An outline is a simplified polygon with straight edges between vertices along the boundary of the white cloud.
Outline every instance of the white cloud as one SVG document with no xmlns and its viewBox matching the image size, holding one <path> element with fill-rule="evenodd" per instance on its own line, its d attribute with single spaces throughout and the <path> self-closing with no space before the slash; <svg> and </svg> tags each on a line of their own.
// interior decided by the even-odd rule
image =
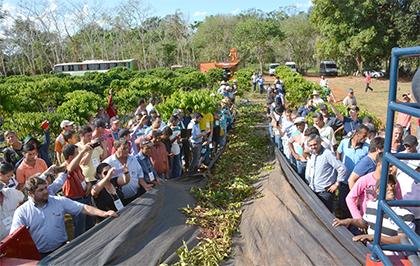
<svg viewBox="0 0 420 266">
<path fill-rule="evenodd" d="M 235 15 L 239 14 L 241 10 L 238 8 L 234 10 L 231 12 L 233 15 Z"/>
<path fill-rule="evenodd" d="M 311 0 L 306 0 L 308 1 L 298 1 L 294 3 L 296 4 L 293 4 L 297 7 L 295 8 L 302 9 L 308 9 L 313 5 Z"/>
<path fill-rule="evenodd" d="M 196 11 L 193 15 L 193 17 L 203 17 L 207 15 L 207 12 L 205 11 Z"/>
</svg>

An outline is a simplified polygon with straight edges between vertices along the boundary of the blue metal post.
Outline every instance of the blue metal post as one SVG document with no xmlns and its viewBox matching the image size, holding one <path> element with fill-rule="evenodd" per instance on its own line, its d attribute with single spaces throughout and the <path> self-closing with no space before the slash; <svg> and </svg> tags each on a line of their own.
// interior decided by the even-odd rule
<svg viewBox="0 0 420 266">
<path fill-rule="evenodd" d="M 420 181 L 420 173 L 414 170 L 404 163 L 400 159 L 411 160 L 420 160 L 420 153 L 411 154 L 405 153 L 391 153 L 391 146 L 393 129 L 394 117 L 396 111 L 408 114 L 420 118 L 420 103 L 397 103 L 396 100 L 398 73 L 399 57 L 404 56 L 420 56 L 420 46 L 409 48 L 396 48 L 392 49 L 391 57 L 390 78 L 386 127 L 386 135 L 384 149 L 384 154 L 382 164 L 382 169 L 379 186 L 380 190 L 378 197 L 378 205 L 371 259 L 375 261 L 381 260 L 386 266 L 391 265 L 391 262 L 385 254 L 382 249 L 400 251 L 416 251 L 420 250 L 420 237 L 413 231 L 409 227 L 392 209 L 391 206 L 420 206 L 420 200 L 394 200 L 386 201 L 385 197 L 386 193 L 388 177 L 388 173 L 389 163 L 400 169 L 418 182 Z M 382 222 L 385 214 L 394 222 L 395 222 L 411 241 L 413 245 L 405 244 L 385 244 L 381 245 Z"/>
<path fill-rule="evenodd" d="M 385 200 L 386 191 L 388 178 L 388 174 L 389 164 L 387 159 L 383 159 L 382 164 L 381 176 L 380 181 L 380 192 L 378 198 L 378 205 L 373 244 L 373 250 L 370 258 L 374 261 L 379 261 L 378 255 L 376 251 L 379 247 L 380 250 L 381 232 L 383 217 L 382 205 L 381 202 Z M 390 82 L 389 91 L 388 102 L 396 102 L 396 91 L 398 75 L 398 65 L 399 59 L 394 52 L 395 47 L 392 52 L 390 71 Z M 387 138 L 385 138 L 384 149 L 384 154 L 386 155 L 391 152 L 392 133 L 394 120 L 394 111 L 390 108 L 388 108 L 387 111 L 386 134 Z"/>
</svg>

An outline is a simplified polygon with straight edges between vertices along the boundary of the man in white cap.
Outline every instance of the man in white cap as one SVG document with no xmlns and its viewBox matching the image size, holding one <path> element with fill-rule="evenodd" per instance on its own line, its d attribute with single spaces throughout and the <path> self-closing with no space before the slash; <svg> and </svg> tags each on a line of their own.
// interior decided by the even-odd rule
<svg viewBox="0 0 420 266">
<path fill-rule="evenodd" d="M 65 144 L 64 133 L 73 130 L 73 126 L 74 122 L 72 121 L 67 120 L 63 120 L 60 124 L 61 129 L 63 130 L 57 138 L 56 137 L 54 148 L 55 153 L 57 162 L 59 164 L 63 163 L 62 156 L 62 151 L 63 147 Z"/>
<path fill-rule="evenodd" d="M 304 147 L 305 137 L 303 133 L 305 129 L 306 125 L 305 121 L 303 117 L 296 117 L 298 118 L 294 119 L 294 124 L 297 130 L 293 132 L 291 137 L 289 140 L 289 149 L 291 153 L 292 157 L 291 158 L 294 163 L 296 167 L 297 173 L 303 178 L 305 177 L 306 161 L 306 159 L 304 155 Z"/>
<path fill-rule="evenodd" d="M 314 106 L 317 106 L 324 103 L 324 101 L 320 96 L 318 91 L 314 90 L 312 94 L 313 99 L 312 100 Z"/>
<path fill-rule="evenodd" d="M 352 88 L 350 88 L 346 91 L 348 92 L 347 96 L 343 99 L 343 105 L 347 107 L 349 107 L 353 105 L 357 105 L 357 101 L 355 95 L 354 97 L 354 92 Z"/>
</svg>

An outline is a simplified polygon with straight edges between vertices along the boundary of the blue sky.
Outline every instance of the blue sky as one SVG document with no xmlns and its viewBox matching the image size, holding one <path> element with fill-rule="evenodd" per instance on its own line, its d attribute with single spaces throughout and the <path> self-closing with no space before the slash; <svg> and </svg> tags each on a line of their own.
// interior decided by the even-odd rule
<svg viewBox="0 0 420 266">
<path fill-rule="evenodd" d="M 260 9 L 264 11 L 270 11 L 278 9 L 280 7 L 291 6 L 295 6 L 298 11 L 307 11 L 311 4 L 311 0 L 259 0 L 261 1 L 255 0 L 142 0 L 143 3 L 150 6 L 150 14 L 153 15 L 162 16 L 174 13 L 177 9 L 182 11 L 187 17 L 191 21 L 204 19 L 206 15 L 223 14 L 236 14 L 243 10 L 254 8 Z M 99 3 L 103 6 L 111 8 L 125 1 L 117 0 L 78 0 L 82 3 L 87 3 L 89 7 L 91 7 Z M 5 9 L 12 10 L 18 3 L 22 3 L 23 0 L 3 0 L 3 5 Z M 47 4 L 52 3 L 59 5 L 61 1 L 71 2 L 76 0 L 24 0 L 32 3 L 37 3 L 37 1 L 41 1 Z"/>
</svg>

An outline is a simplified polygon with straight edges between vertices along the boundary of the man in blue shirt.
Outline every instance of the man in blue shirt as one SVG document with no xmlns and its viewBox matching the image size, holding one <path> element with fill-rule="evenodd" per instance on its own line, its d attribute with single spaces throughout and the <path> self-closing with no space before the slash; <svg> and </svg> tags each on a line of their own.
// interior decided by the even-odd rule
<svg viewBox="0 0 420 266">
<path fill-rule="evenodd" d="M 139 146 L 140 148 L 139 153 L 135 156 L 141 167 L 142 168 L 144 177 L 147 183 L 151 183 L 158 184 L 159 182 L 157 173 L 153 166 L 149 156 L 150 156 L 151 148 L 154 144 L 152 142 L 146 139 L 143 139 L 140 144 Z"/>
<path fill-rule="evenodd" d="M 339 188 L 339 206 L 342 211 L 344 218 L 352 217 L 346 205 L 345 199 L 350 190 L 348 184 L 348 179 L 356 164 L 368 154 L 369 146 L 365 141 L 366 141 L 369 130 L 365 125 L 361 124 L 357 129 L 353 136 L 354 137 L 343 139 L 338 147 L 337 152 L 337 158 L 343 162 L 347 169 L 347 174 L 343 182 L 340 183 Z"/>
<path fill-rule="evenodd" d="M 201 153 L 203 138 L 209 133 L 205 131 L 201 131 L 199 124 L 200 121 L 202 117 L 203 116 L 199 113 L 195 113 L 193 117 L 193 118 L 187 128 L 192 130 L 192 131 L 190 139 L 192 150 L 192 158 L 191 163 L 189 169 L 189 174 L 192 175 L 196 173 L 199 167 L 200 163 Z"/>
<path fill-rule="evenodd" d="M 331 107 L 338 120 L 342 122 L 343 123 L 344 135 L 348 136 L 355 132 L 357 129 L 362 123 L 362 122 L 358 116 L 359 112 L 359 107 L 355 105 L 351 105 L 348 109 L 349 116 L 344 116 L 337 110 L 332 101 L 330 97 L 330 99 Z"/>
<path fill-rule="evenodd" d="M 375 171 L 376 167 L 376 159 L 378 154 L 384 150 L 384 138 L 380 137 L 377 137 L 372 140 L 371 141 L 369 145 L 369 152 L 367 156 L 366 156 L 357 163 L 354 168 L 348 180 L 349 188 L 351 189 L 358 179 L 363 176 L 367 174 Z"/>
<path fill-rule="evenodd" d="M 339 186 L 339 182 L 343 181 L 347 171 L 343 163 L 336 158 L 331 150 L 323 148 L 320 141 L 322 141 L 320 136 L 313 134 L 308 137 L 308 144 L 311 154 L 307 163 L 306 172 L 305 171 L 306 178 L 309 182 L 310 187 L 331 212 L 333 212 L 333 201 L 335 192 Z"/>
<path fill-rule="evenodd" d="M 22 225 L 28 227 L 32 238 L 42 258 L 51 253 L 66 243 L 67 237 L 64 220 L 64 215 L 68 213 L 73 215 L 77 215 L 81 212 L 87 215 L 103 217 L 118 217 L 114 211 L 103 211 L 91 206 L 82 204 L 64 197 L 54 196 L 49 195 L 47 183 L 46 181 L 36 176 L 29 178 L 24 186 L 28 190 L 29 199 L 15 211 L 10 232 L 10 235 Z"/>
</svg>

